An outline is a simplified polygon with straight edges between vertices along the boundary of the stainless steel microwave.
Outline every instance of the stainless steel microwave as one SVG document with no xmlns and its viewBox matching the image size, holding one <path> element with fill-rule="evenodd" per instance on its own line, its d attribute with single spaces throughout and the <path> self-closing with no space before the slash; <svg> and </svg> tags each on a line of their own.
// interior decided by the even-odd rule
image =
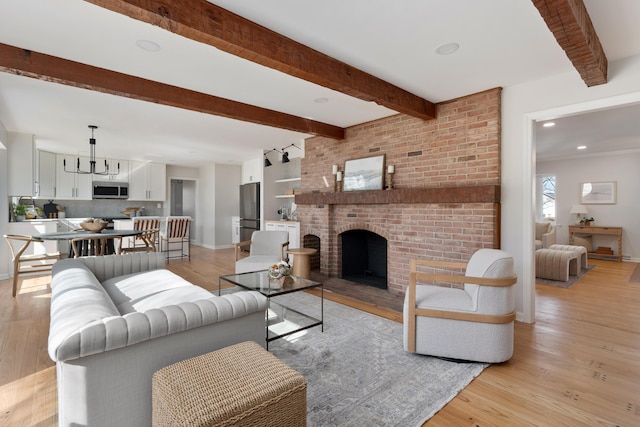
<svg viewBox="0 0 640 427">
<path fill-rule="evenodd" d="M 93 199 L 128 199 L 128 183 L 120 182 L 113 182 L 107 181 L 103 182 L 95 181 L 93 183 L 93 193 L 92 195 Z"/>
</svg>

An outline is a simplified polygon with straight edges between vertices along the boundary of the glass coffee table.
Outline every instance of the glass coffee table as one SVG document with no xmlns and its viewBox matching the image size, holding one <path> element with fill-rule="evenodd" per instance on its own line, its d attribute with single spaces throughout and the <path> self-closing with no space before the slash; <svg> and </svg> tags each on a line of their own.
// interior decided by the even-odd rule
<svg viewBox="0 0 640 427">
<path fill-rule="evenodd" d="M 271 341 L 317 326 L 321 326 L 323 332 L 323 284 L 318 282 L 294 276 L 288 276 L 281 287 L 275 286 L 269 279 L 267 270 L 220 276 L 218 293 L 220 296 L 222 281 L 226 282 L 246 290 L 253 290 L 259 292 L 268 299 L 269 305 L 267 312 L 266 339 L 266 346 L 267 350 Z M 287 305 L 286 298 L 277 298 L 289 294 L 306 290 L 320 287 L 320 302 L 319 313 L 303 313 L 301 308 L 293 308 Z"/>
</svg>

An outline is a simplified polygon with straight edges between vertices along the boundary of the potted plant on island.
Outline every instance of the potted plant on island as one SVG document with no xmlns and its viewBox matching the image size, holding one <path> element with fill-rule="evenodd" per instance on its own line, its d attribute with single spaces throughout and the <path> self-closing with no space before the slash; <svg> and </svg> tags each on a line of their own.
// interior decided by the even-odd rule
<svg viewBox="0 0 640 427">
<path fill-rule="evenodd" d="M 580 224 L 586 226 L 590 226 L 594 219 L 593 217 L 587 218 L 588 217 L 584 217 L 580 220 Z"/>
<path fill-rule="evenodd" d="M 27 213 L 27 208 L 25 205 L 19 204 L 15 207 L 14 211 L 16 216 L 16 221 L 24 221 L 25 217 Z"/>
</svg>

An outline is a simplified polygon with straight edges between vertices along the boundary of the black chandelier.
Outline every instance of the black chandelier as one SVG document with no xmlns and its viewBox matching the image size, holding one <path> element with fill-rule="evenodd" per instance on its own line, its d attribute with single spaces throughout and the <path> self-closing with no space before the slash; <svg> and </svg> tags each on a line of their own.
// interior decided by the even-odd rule
<svg viewBox="0 0 640 427">
<path fill-rule="evenodd" d="M 76 170 L 66 170 L 66 158 L 63 162 L 64 171 L 68 173 L 85 174 L 91 174 L 105 176 L 114 176 L 119 174 L 120 170 L 120 165 L 118 161 L 117 167 L 117 171 L 113 172 L 110 172 L 109 163 L 105 158 L 104 165 L 104 171 L 100 172 L 96 171 L 96 165 L 95 150 L 96 140 L 94 137 L 94 132 L 98 127 L 94 125 L 87 126 L 91 129 L 91 137 L 89 141 L 90 144 L 89 171 L 81 170 L 80 165 L 80 159 L 78 156 L 76 163 Z"/>
<path fill-rule="evenodd" d="M 272 162 L 268 159 L 267 154 L 268 154 L 273 151 L 275 151 L 281 153 L 282 157 L 281 163 L 286 163 L 290 162 L 289 155 L 287 151 L 284 151 L 288 148 L 292 146 L 299 149 L 302 149 L 294 144 L 290 144 L 290 145 L 280 149 L 273 148 L 272 150 L 267 151 L 264 155 L 264 167 L 268 167 L 272 165 Z"/>
</svg>

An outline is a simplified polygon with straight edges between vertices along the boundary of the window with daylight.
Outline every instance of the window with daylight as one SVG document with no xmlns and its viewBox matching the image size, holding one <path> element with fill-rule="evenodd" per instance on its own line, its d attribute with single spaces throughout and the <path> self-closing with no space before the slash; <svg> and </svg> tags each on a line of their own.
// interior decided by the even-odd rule
<svg viewBox="0 0 640 427">
<path fill-rule="evenodd" d="M 555 220 L 556 214 L 555 204 L 556 198 L 556 177 L 553 175 L 538 175 L 537 180 L 536 215 L 537 220 Z"/>
</svg>

